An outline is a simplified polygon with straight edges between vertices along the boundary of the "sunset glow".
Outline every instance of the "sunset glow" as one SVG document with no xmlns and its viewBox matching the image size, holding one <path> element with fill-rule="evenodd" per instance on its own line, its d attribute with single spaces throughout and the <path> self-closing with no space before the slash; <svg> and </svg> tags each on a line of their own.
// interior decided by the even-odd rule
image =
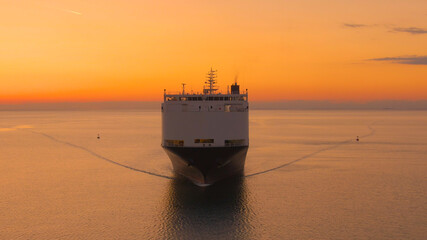
<svg viewBox="0 0 427 240">
<path fill-rule="evenodd" d="M 248 87 L 251 100 L 306 100 L 363 101 L 384 99 L 417 100 L 427 99 L 427 0 L 401 0 L 397 1 L 377 0 L 336 0 L 332 1 L 308 0 L 291 1 L 277 0 L 262 1 L 258 0 L 214 1 L 197 0 L 175 1 L 170 0 L 150 1 L 100 1 L 64 0 L 50 1 L 20 0 L 9 1 L 5 0 L 0 9 L 0 84 L 0 103 L 80 101 L 150 101 L 162 99 L 163 89 L 178 91 L 181 83 L 186 83 L 189 90 L 200 91 L 207 71 L 212 67 L 218 70 L 218 80 L 222 91 L 237 78 L 244 89 Z"/>
</svg>

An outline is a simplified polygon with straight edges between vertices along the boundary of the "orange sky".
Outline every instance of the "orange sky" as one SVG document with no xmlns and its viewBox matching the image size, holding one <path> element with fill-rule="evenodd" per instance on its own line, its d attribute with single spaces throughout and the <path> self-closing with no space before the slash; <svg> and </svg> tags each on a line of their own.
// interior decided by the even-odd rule
<svg viewBox="0 0 427 240">
<path fill-rule="evenodd" d="M 180 89 L 180 83 L 187 82 L 188 89 L 201 90 L 205 74 L 212 66 L 218 70 L 218 81 L 223 90 L 237 75 L 243 88 L 249 88 L 250 100 L 291 100 L 295 99 L 344 101 L 348 100 L 361 101 L 383 99 L 401 99 L 412 100 L 427 99 L 427 1 L 423 0 L 335 0 L 331 1 L 317 0 L 186 0 L 182 1 L 166 0 L 149 1 L 137 0 L 122 1 L 104 0 L 57 0 L 53 1 L 1 0 L 0 17 L 0 103 L 23 102 L 146 100 L 161 100 L 164 88 L 172 91 Z"/>
</svg>

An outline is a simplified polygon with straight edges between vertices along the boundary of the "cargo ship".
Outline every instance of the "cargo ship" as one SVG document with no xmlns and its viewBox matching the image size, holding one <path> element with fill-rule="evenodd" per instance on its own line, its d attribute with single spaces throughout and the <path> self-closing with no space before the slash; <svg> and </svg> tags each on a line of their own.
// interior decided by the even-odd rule
<svg viewBox="0 0 427 240">
<path fill-rule="evenodd" d="M 211 69 L 207 74 L 203 91 L 195 93 L 185 91 L 185 84 L 182 84 L 182 91 L 178 93 L 168 93 L 164 89 L 164 99 L 161 106 L 162 116 L 162 146 L 172 163 L 175 172 L 187 178 L 199 186 L 207 186 L 219 181 L 243 172 L 246 157 L 249 145 L 249 118 L 248 91 L 241 92 L 237 80 L 227 88 L 227 93 L 218 92 L 217 81 L 217 71 Z"/>
</svg>

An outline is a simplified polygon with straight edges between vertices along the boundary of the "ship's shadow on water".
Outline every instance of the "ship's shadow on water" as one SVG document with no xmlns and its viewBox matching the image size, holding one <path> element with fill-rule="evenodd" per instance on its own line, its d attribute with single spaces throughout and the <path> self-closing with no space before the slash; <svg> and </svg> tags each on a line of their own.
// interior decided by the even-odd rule
<svg viewBox="0 0 427 240">
<path fill-rule="evenodd" d="M 246 239 L 251 238 L 251 212 L 248 203 L 248 199 L 249 195 L 247 191 L 244 177 L 238 176 L 219 182 L 211 186 L 205 187 L 201 187 L 197 186 L 183 178 L 178 176 L 170 181 L 164 205 L 163 222 L 159 233 L 162 239 L 217 239 L 221 238 L 234 239 Z"/>
</svg>

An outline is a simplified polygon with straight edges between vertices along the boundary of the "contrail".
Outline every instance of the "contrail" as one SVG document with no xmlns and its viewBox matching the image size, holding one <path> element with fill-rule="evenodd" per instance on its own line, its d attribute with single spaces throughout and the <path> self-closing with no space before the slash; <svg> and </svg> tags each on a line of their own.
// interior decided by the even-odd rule
<svg viewBox="0 0 427 240">
<path fill-rule="evenodd" d="M 75 11 L 67 9 L 59 9 L 59 10 L 67 12 L 73 14 L 79 15 L 83 15 L 84 14 L 76 11 Z"/>
</svg>

